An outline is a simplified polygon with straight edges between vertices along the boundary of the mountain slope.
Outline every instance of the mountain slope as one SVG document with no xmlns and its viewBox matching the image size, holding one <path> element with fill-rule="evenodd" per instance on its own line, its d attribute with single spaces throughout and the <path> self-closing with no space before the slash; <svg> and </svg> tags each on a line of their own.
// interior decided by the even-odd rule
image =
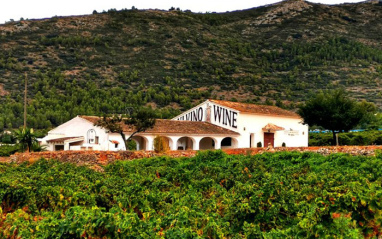
<svg viewBox="0 0 382 239">
<path fill-rule="evenodd" d="M 138 105 L 150 105 L 161 109 L 160 117 L 168 117 L 206 98 L 211 98 L 273 104 L 293 109 L 297 103 L 305 100 L 309 92 L 321 89 L 344 87 L 351 92 L 352 97 L 372 101 L 381 106 L 382 52 L 382 21 L 382 7 L 376 1 L 330 6 L 300 1 L 285 1 L 277 4 L 235 12 L 198 14 L 186 11 L 130 10 L 114 11 L 74 17 L 56 17 L 49 19 L 12 22 L 0 26 L 0 94 L 2 98 L 0 105 L 0 129 L 16 127 L 22 124 L 22 96 L 24 73 L 28 73 L 29 99 L 29 125 L 38 128 L 47 128 L 61 123 L 78 114 L 101 114 L 105 112 L 124 112 L 127 107 Z"/>
</svg>

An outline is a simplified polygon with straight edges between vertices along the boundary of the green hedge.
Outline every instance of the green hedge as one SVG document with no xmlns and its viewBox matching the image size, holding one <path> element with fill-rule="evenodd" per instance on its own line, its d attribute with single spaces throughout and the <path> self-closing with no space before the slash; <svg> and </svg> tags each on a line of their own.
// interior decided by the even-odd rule
<svg viewBox="0 0 382 239">
<path fill-rule="evenodd" d="M 382 131 L 365 131 L 361 132 L 354 132 L 340 133 L 338 134 L 339 144 L 342 145 L 382 145 Z M 332 133 L 309 133 L 309 146 L 327 146 L 332 145 L 333 138 Z"/>
</svg>

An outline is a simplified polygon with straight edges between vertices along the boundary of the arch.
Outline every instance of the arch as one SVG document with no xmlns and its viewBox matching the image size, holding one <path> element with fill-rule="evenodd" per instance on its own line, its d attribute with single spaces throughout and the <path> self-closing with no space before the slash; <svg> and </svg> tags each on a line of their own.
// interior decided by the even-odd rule
<svg viewBox="0 0 382 239">
<path fill-rule="evenodd" d="M 169 150 L 173 149 L 173 140 L 169 137 L 161 135 L 159 136 L 157 136 L 154 138 L 154 141 L 155 141 L 155 138 L 159 137 L 160 138 L 164 139 L 164 143 L 167 145 Z M 154 151 L 155 149 L 155 143 L 154 144 Z"/>
<path fill-rule="evenodd" d="M 205 137 L 201 139 L 199 143 L 199 149 L 202 150 L 211 149 L 215 149 L 217 144 L 217 143 L 216 139 L 215 139 L 211 137 Z"/>
<path fill-rule="evenodd" d="M 194 149 L 195 141 L 196 140 L 190 137 L 185 136 L 183 137 L 182 137 L 177 140 L 176 147 L 177 150 L 190 150 Z"/>
<path fill-rule="evenodd" d="M 132 141 L 133 140 L 135 141 L 137 146 L 136 149 L 137 150 L 147 150 L 148 144 L 148 140 L 147 138 L 143 136 L 138 136 L 136 135 L 132 137 Z"/>
<path fill-rule="evenodd" d="M 236 138 L 228 137 L 226 137 L 222 139 L 221 144 L 221 148 L 224 149 L 234 148 L 238 148 L 238 142 Z"/>
</svg>

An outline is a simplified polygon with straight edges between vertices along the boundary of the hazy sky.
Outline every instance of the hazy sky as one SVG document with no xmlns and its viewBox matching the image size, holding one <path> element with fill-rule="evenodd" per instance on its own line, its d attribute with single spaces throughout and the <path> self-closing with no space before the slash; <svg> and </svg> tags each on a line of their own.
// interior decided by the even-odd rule
<svg viewBox="0 0 382 239">
<path fill-rule="evenodd" d="M 0 24 L 10 20 L 11 19 L 18 20 L 22 17 L 25 19 L 32 19 L 49 18 L 55 16 L 79 15 L 90 14 L 95 10 L 99 12 L 113 8 L 119 10 L 125 8 L 129 9 L 133 6 L 139 9 L 163 9 L 167 10 L 172 7 L 179 8 L 183 10 L 189 9 L 193 12 L 221 12 L 245 9 L 279 2 L 281 0 L 202 0 L 177 0 L 179 1 L 171 0 L 8 0 L 2 0 L 0 7 Z M 328 4 L 337 4 L 347 2 L 359 2 L 361 1 L 347 0 L 313 0 L 310 2 L 318 2 Z"/>
</svg>

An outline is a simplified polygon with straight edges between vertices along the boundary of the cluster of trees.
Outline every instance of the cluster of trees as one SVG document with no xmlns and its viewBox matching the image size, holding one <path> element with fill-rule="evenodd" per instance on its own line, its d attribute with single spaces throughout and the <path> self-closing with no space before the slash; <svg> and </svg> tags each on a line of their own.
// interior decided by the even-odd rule
<svg viewBox="0 0 382 239">
<path fill-rule="evenodd" d="M 299 107 L 298 112 L 303 119 L 305 124 L 312 126 L 320 126 L 331 131 L 333 135 L 333 145 L 336 145 L 336 132 L 345 132 L 350 130 L 359 125 L 371 123 L 376 120 L 377 107 L 373 103 L 365 102 L 367 101 L 358 102 L 348 97 L 343 89 L 338 89 L 336 90 L 320 92 L 312 97 Z"/>
<path fill-rule="evenodd" d="M 186 89 L 170 77 L 166 77 L 164 80 L 169 86 L 158 85 L 146 87 L 143 79 L 138 76 L 138 71 L 122 71 L 119 76 L 117 81 L 94 82 L 96 78 L 89 75 L 88 81 L 79 81 L 75 79 L 69 79 L 59 70 L 44 73 L 38 72 L 30 78 L 32 78 L 28 93 L 32 99 L 28 101 L 28 126 L 38 129 L 47 129 L 58 125 L 78 115 L 99 115 L 115 113 L 126 113 L 126 108 L 131 107 L 139 107 L 153 102 L 158 108 L 156 111 L 159 118 L 170 118 L 180 113 L 182 110 L 190 108 L 196 100 L 207 98 L 212 94 L 209 90 Z M 0 99 L 0 130 L 16 128 L 23 124 L 23 120 L 20 116 L 23 111 L 23 97 L 19 94 L 12 94 Z M 179 108 L 167 107 L 163 107 L 174 103 L 178 104 Z"/>
<path fill-rule="evenodd" d="M 382 145 L 382 131 L 374 130 L 364 130 L 366 131 L 354 132 L 343 132 L 338 134 L 338 141 L 339 145 Z M 333 144 L 332 134 L 328 133 L 309 133 L 309 146 L 329 146 Z"/>
<path fill-rule="evenodd" d="M 286 26 L 282 33 L 272 28 L 263 36 L 263 28 L 254 26 L 259 31 L 250 31 L 241 23 L 243 19 L 252 19 L 262 14 L 265 8 L 232 13 L 218 14 L 212 13 L 200 14 L 178 11 L 173 11 L 169 14 L 139 11 L 135 9 L 122 11 L 110 10 L 106 22 L 88 30 L 88 35 L 79 35 L 77 29 L 79 22 L 75 19 L 69 22 L 70 27 L 58 30 L 52 26 L 63 19 L 55 18 L 48 21 L 30 23 L 33 29 L 39 29 L 36 34 L 25 34 L 16 32 L 6 37 L 0 36 L 0 43 L 13 48 L 4 47 L 0 54 L 0 73 L 7 78 L 0 78 L 0 87 L 5 89 L 9 95 L 0 98 L 0 130 L 16 128 L 22 125 L 22 120 L 19 116 L 22 111 L 23 100 L 20 96 L 23 86 L 20 76 L 25 70 L 30 77 L 28 109 L 28 125 L 36 129 L 44 129 L 56 126 L 77 115 L 102 115 L 106 113 L 124 113 L 125 108 L 151 105 L 158 111 L 161 118 L 169 118 L 207 98 L 214 98 L 272 105 L 295 109 L 298 102 L 303 101 L 308 91 L 323 88 L 335 89 L 342 85 L 347 87 L 358 86 L 369 88 L 368 92 L 377 91 L 382 73 L 382 49 L 359 42 L 356 37 L 324 32 L 319 33 L 320 38 L 312 37 L 306 40 L 297 29 Z M 360 90 L 359 94 L 368 100 L 372 100 L 372 93 L 364 94 Z M 294 38 L 289 42 L 284 41 L 287 34 Z M 234 94 L 236 98 L 224 98 Z M 273 34 L 272 40 L 266 37 Z M 230 23 L 223 28 L 219 26 Z M 238 98 L 239 94 L 245 98 Z"/>
<path fill-rule="evenodd" d="M 94 46 L 97 45 L 103 44 L 101 37 L 96 36 L 94 37 L 86 37 L 78 35 L 76 36 L 69 36 L 63 37 L 65 36 L 51 35 L 47 35 L 49 36 L 45 36 L 41 37 L 41 44 L 43 44 L 47 46 L 54 46 L 75 47 L 82 47 L 90 45 Z"/>
</svg>

